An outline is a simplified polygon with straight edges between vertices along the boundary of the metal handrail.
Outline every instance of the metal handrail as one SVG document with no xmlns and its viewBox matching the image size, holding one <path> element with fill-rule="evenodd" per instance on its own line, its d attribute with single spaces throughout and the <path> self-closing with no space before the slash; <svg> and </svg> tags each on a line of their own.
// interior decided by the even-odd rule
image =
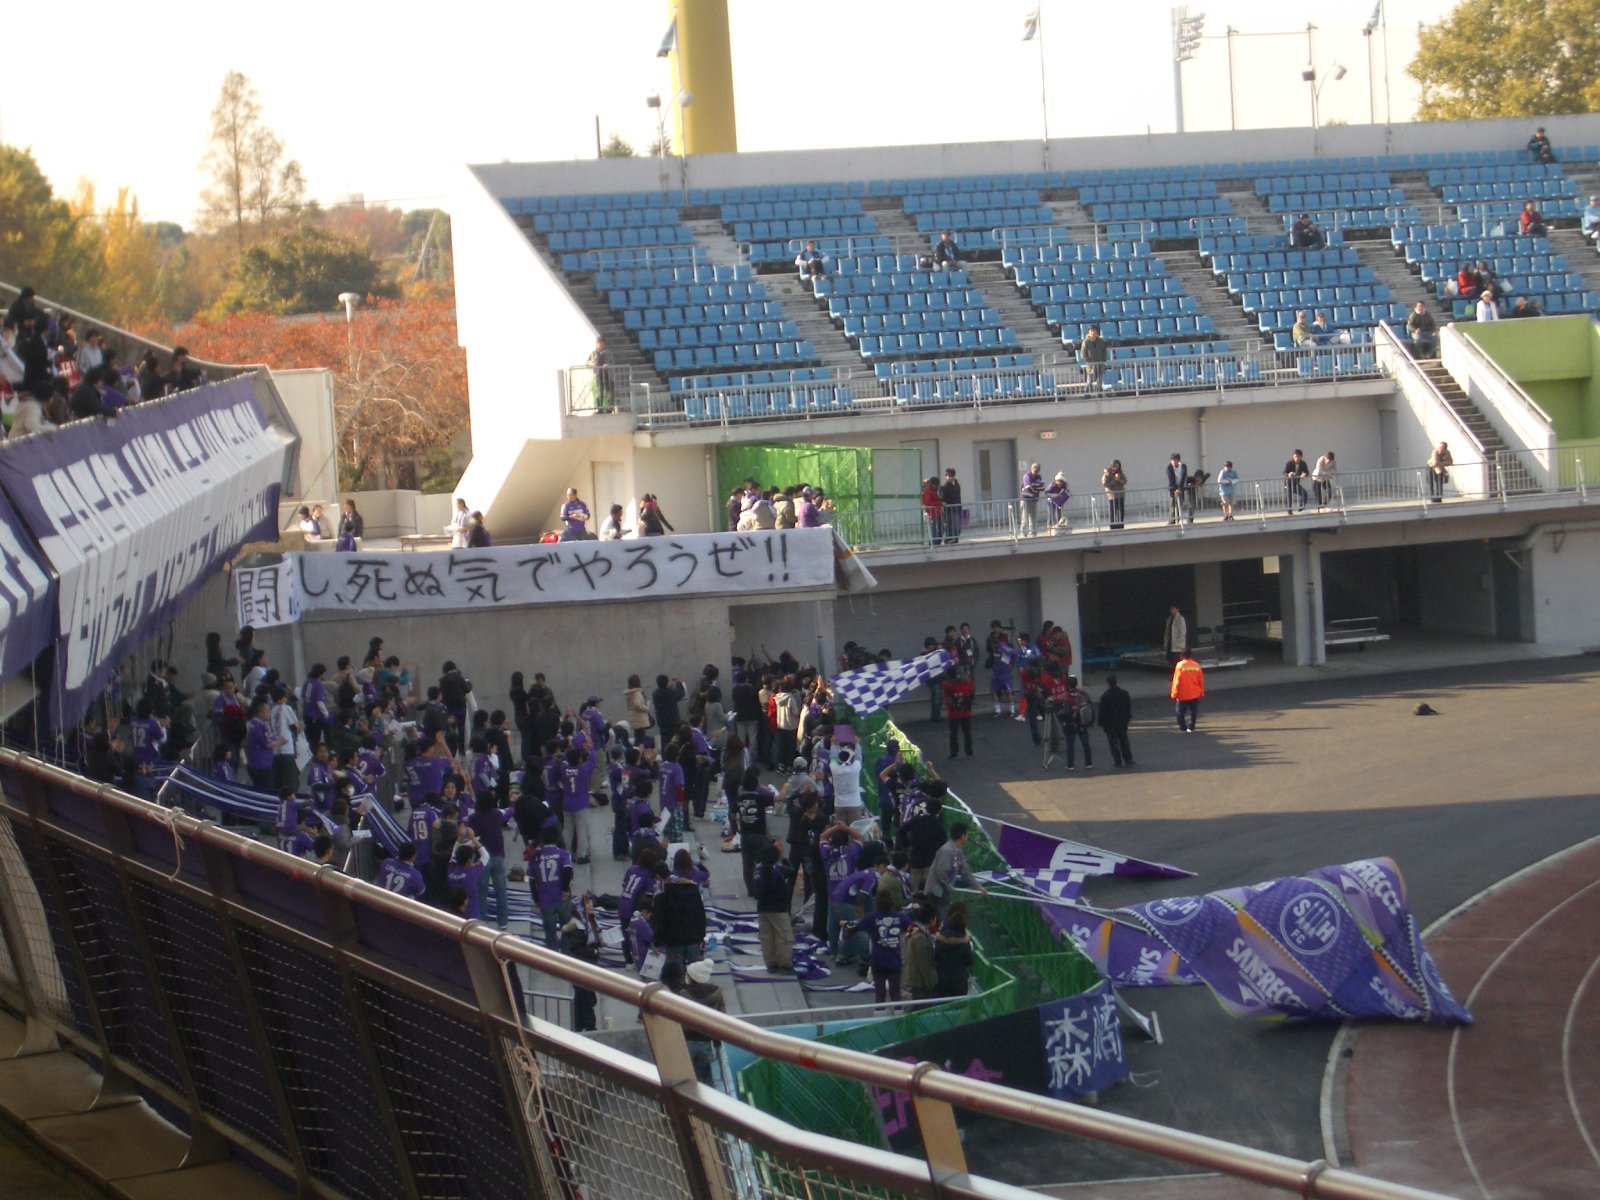
<svg viewBox="0 0 1600 1200">
<path fill-rule="evenodd" d="M 475 921 L 465 921 L 325 867 L 308 874 L 305 861 L 174 809 L 165 809 L 15 751 L 0 748 L 0 763 L 86 798 L 129 819 L 158 825 L 172 834 L 175 849 L 192 844 L 311 887 L 344 904 L 381 913 L 404 924 L 458 941 L 468 957 L 503 969 L 504 963 L 528 967 L 637 1008 L 650 1037 L 669 1037 L 658 1019 L 733 1045 L 764 1058 L 907 1094 L 923 1118 L 925 1105 L 945 1105 L 944 1116 L 928 1114 L 934 1128 L 954 1133 L 948 1110 L 958 1108 L 1050 1132 L 1090 1138 L 1300 1194 L 1336 1200 L 1445 1200 L 1437 1194 L 1363 1176 L 1319 1161 L 1309 1163 L 1153 1123 L 1017 1091 L 924 1064 L 912 1064 L 768 1031 L 714 1010 L 657 983 L 646 984 Z M 755 1115 L 696 1085 L 667 1078 L 674 1064 L 661 1062 L 663 1080 L 692 1109 L 720 1110 L 729 1123 L 761 1125 Z M 137 850 L 106 849 L 130 872 L 153 881 L 165 877 L 169 886 L 205 890 L 192 879 L 155 869 Z M 50 813 L 24 811 L 9 788 L 0 799 L 0 812 L 42 830 L 56 827 Z M 534 1035 L 555 1036 L 536 1023 L 506 1013 L 502 995 L 484 1018 Z M 947 1145 L 935 1138 L 928 1146 L 930 1164 L 936 1157 L 965 1168 L 959 1144 Z M 82 840 L 81 831 L 62 825 L 59 836 Z M 863 1148 L 863 1157 L 890 1162 L 891 1158 Z M 484 979 L 476 983 L 492 995 L 498 984 Z"/>
<path fill-rule="evenodd" d="M 1488 453 L 1481 441 L 1471 430 L 1412 356 L 1407 344 L 1402 342 L 1385 319 L 1377 324 L 1376 343 L 1382 352 L 1379 357 L 1379 367 L 1388 366 L 1391 377 L 1406 376 L 1426 391 L 1439 411 L 1447 416 L 1457 431 L 1453 436 L 1473 447 L 1481 454 Z"/>
</svg>

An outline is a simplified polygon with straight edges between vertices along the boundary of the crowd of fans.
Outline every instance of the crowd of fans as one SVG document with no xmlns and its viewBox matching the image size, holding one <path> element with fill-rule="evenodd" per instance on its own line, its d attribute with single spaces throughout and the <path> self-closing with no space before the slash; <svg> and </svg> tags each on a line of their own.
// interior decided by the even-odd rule
<svg viewBox="0 0 1600 1200">
<path fill-rule="evenodd" d="M 118 363 L 118 354 L 98 329 L 79 328 L 75 316 L 60 310 L 49 311 L 39 303 L 34 288 L 24 287 L 7 311 L 0 333 L 0 420 L 8 436 L 22 436 L 90 417 L 114 417 L 129 405 L 198 386 L 205 381 L 204 373 L 190 362 L 186 347 L 175 347 L 165 368 L 154 350 L 148 350 L 134 363 Z"/>
</svg>

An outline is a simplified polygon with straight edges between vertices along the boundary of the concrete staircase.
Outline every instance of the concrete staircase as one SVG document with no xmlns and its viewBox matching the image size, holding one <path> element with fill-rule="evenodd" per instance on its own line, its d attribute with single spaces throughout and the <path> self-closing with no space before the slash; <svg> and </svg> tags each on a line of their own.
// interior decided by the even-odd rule
<svg viewBox="0 0 1600 1200">
<path fill-rule="evenodd" d="M 778 301 L 783 307 L 785 319 L 793 320 L 798 327 L 801 338 L 811 341 L 816 351 L 816 361 L 821 366 L 844 370 L 862 370 L 863 362 L 858 349 L 845 338 L 841 327 L 834 324 L 824 304 L 818 301 L 809 286 L 802 282 L 794 270 L 780 273 L 761 275 L 760 280 L 770 298 Z"/>
<path fill-rule="evenodd" d="M 566 276 L 567 288 L 573 299 L 605 340 L 611 368 L 627 368 L 634 383 L 646 382 L 654 389 L 666 389 L 666 378 L 656 371 L 652 357 L 641 350 L 633 333 L 624 327 L 620 311 L 610 308 L 596 288 L 592 274 Z M 571 353 L 571 364 L 578 365 L 585 361 L 593 347 L 573 347 Z"/>
<path fill-rule="evenodd" d="M 1379 281 L 1388 287 L 1396 302 L 1405 304 L 1409 311 L 1418 300 L 1426 301 L 1440 325 L 1454 318 L 1449 300 L 1438 299 L 1434 288 L 1424 282 L 1387 241 L 1374 240 L 1355 243 L 1361 262 L 1372 268 Z"/>
<path fill-rule="evenodd" d="M 1585 239 L 1577 228 L 1566 229 L 1556 228 L 1550 230 L 1549 239 L 1552 252 L 1564 254 L 1570 271 L 1580 274 L 1584 280 L 1586 290 L 1600 294 L 1600 256 L 1594 244 Z"/>
<path fill-rule="evenodd" d="M 1003 323 L 1017 333 L 1020 352 L 1032 355 L 1036 364 L 1046 363 L 1065 352 L 1058 335 L 1052 332 L 1042 316 L 1031 305 L 997 261 L 968 263 L 970 285 L 983 291 L 987 304 L 998 312 Z"/>
<path fill-rule="evenodd" d="M 1185 291 L 1196 299 L 1202 313 L 1210 316 L 1216 328 L 1216 333 L 1205 340 L 1226 339 L 1233 350 L 1242 351 L 1271 342 L 1262 333 L 1257 323 L 1245 313 L 1238 301 L 1202 261 L 1195 250 L 1184 248 L 1156 251 L 1156 255 L 1166 263 L 1168 274 L 1179 279 Z"/>
<path fill-rule="evenodd" d="M 1419 361 L 1417 365 L 1460 419 L 1482 446 L 1486 460 L 1500 463 L 1499 481 L 1490 485 L 1501 487 L 1508 495 L 1541 491 L 1541 486 L 1520 458 L 1513 454 L 1501 454 L 1510 448 L 1492 423 L 1468 396 L 1438 359 Z"/>
</svg>

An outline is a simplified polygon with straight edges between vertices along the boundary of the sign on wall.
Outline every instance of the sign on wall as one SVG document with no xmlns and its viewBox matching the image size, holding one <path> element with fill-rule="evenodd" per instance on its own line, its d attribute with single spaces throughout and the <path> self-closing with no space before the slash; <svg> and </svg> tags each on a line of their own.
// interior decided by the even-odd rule
<svg viewBox="0 0 1600 1200">
<path fill-rule="evenodd" d="M 234 569 L 233 578 L 239 625 L 243 627 L 268 628 L 298 621 L 301 615 L 298 574 L 295 564 L 287 559 L 272 565 Z"/>
<path fill-rule="evenodd" d="M 686 535 L 614 541 L 585 541 L 425 553 L 302 553 L 289 556 L 298 566 L 300 603 L 303 612 L 396 613 L 511 607 L 558 603 L 605 603 L 711 595 L 774 593 L 834 586 L 834 542 L 828 528 Z"/>
<path fill-rule="evenodd" d="M 128 409 L 114 421 L 79 422 L 0 454 L 0 483 L 58 576 L 58 650 L 51 720 L 64 724 L 76 722 L 109 679 L 117 661 L 177 613 L 243 542 L 274 534 L 285 441 L 268 425 L 254 397 L 254 381 L 242 377 Z"/>
</svg>

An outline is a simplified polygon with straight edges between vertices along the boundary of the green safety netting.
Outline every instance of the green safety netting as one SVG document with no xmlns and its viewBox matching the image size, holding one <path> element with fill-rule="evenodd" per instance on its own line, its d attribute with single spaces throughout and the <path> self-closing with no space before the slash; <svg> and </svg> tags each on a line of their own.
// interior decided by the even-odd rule
<svg viewBox="0 0 1600 1200">
<path fill-rule="evenodd" d="M 1010 899 L 973 896 L 968 897 L 977 992 L 946 1004 L 859 1024 L 818 1037 L 820 1042 L 868 1052 L 906 1040 L 1090 990 L 1101 981 L 1096 968 L 1074 947 L 1060 943 L 1035 906 Z M 876 1146 L 884 1145 L 876 1105 L 864 1086 L 849 1080 L 762 1059 L 741 1070 L 737 1082 L 742 1099 L 799 1127 Z M 851 717 L 868 764 L 883 754 L 886 741 L 897 740 L 904 758 L 921 768 L 921 755 L 916 745 L 881 711 L 864 718 Z M 974 871 L 1002 869 L 1006 864 L 981 826 L 972 821 L 965 854 Z M 867 807 L 878 812 L 876 781 L 869 770 L 861 775 Z M 958 805 L 946 804 L 946 822 L 962 815 Z"/>
<path fill-rule="evenodd" d="M 895 504 L 917 503 L 920 498 L 919 480 L 921 451 L 897 449 L 874 450 L 810 444 L 720 446 L 715 454 L 719 497 L 725 498 L 748 477 L 765 487 L 805 484 L 822 488 L 838 510 L 854 512 Z"/>
</svg>

